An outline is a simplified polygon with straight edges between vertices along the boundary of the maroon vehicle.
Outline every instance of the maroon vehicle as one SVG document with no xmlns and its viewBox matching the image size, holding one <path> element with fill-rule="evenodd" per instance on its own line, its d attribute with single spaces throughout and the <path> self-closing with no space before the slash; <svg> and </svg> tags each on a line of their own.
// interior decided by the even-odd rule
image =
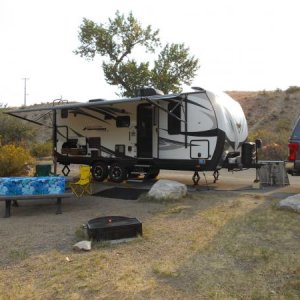
<svg viewBox="0 0 300 300">
<path fill-rule="evenodd" d="M 286 165 L 288 173 L 292 175 L 300 175 L 300 116 L 295 124 L 291 137 L 290 137 L 288 146 L 289 150 L 288 161 Z"/>
</svg>

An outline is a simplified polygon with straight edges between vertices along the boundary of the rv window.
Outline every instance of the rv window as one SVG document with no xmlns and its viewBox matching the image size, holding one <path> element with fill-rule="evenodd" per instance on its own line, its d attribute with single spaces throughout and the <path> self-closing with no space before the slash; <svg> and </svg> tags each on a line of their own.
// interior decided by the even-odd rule
<svg viewBox="0 0 300 300">
<path fill-rule="evenodd" d="M 130 125 L 130 117 L 128 116 L 118 116 L 116 119 L 116 127 L 129 127 Z"/>
<path fill-rule="evenodd" d="M 181 106 L 176 103 L 169 103 L 168 108 L 169 111 L 174 115 L 168 114 L 168 133 L 172 135 L 173 134 L 180 134 L 181 130 L 181 120 L 180 122 L 181 116 Z M 173 115 L 177 116 L 180 119 L 175 118 Z M 178 105 L 176 108 L 174 107 L 177 105 Z"/>
</svg>

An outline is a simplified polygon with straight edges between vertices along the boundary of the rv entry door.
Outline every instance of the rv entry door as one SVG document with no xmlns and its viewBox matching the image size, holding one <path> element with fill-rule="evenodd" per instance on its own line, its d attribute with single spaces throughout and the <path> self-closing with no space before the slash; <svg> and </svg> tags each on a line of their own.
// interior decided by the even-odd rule
<svg viewBox="0 0 300 300">
<path fill-rule="evenodd" d="M 138 157 L 147 158 L 152 158 L 153 136 L 153 107 L 149 104 L 140 104 L 137 109 L 137 155 Z"/>
</svg>

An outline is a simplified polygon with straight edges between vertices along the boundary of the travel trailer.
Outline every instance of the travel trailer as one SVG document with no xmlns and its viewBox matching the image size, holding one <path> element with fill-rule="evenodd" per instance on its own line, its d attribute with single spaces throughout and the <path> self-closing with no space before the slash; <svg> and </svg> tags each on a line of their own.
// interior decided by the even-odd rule
<svg viewBox="0 0 300 300">
<path fill-rule="evenodd" d="M 144 174 L 146 178 L 153 178 L 157 176 L 160 169 L 200 171 L 212 171 L 216 174 L 218 170 L 224 167 L 231 169 L 241 169 L 255 164 L 255 144 L 246 142 L 248 134 L 247 123 L 242 108 L 238 103 L 225 93 L 215 93 L 199 88 L 194 88 L 189 92 L 164 95 L 159 91 L 152 88 L 145 88 L 140 90 L 137 97 L 118 100 L 109 100 L 95 99 L 85 103 L 68 103 L 64 101 L 54 101 L 53 105 L 35 108 L 25 108 L 8 112 L 10 115 L 52 128 L 53 134 L 54 157 L 57 162 L 64 165 L 63 172 L 65 176 L 69 173 L 69 164 L 86 164 L 92 166 L 92 174 L 95 180 L 102 181 L 109 177 L 110 181 L 121 182 L 130 176 Z"/>
</svg>

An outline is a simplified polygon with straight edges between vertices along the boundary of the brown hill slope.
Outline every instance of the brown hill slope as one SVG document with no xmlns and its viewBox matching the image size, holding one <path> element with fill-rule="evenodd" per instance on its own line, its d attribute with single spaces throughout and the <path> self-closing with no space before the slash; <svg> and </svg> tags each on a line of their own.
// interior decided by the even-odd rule
<svg viewBox="0 0 300 300">
<path fill-rule="evenodd" d="M 300 87 L 291 87 L 285 91 L 278 90 L 274 91 L 248 92 L 231 91 L 226 92 L 240 103 L 245 113 L 248 122 L 249 130 L 249 140 L 252 141 L 257 138 L 261 138 L 264 146 L 261 156 L 262 159 L 275 160 L 286 160 L 288 153 L 288 140 L 295 122 L 300 114 Z"/>
<path fill-rule="evenodd" d="M 232 97 L 240 103 L 245 113 L 248 123 L 250 133 L 259 130 L 266 130 L 273 131 L 276 129 L 291 129 L 294 123 L 300 114 L 300 88 L 284 91 L 279 90 L 275 91 L 249 92 L 239 91 L 232 91 L 226 92 Z"/>
</svg>

